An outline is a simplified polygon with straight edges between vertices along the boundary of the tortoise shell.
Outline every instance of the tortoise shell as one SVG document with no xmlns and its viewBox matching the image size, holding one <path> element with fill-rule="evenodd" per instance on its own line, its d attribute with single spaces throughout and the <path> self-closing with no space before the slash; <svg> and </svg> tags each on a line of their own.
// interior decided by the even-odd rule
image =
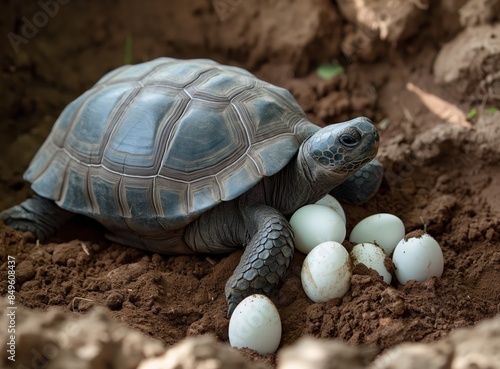
<svg viewBox="0 0 500 369">
<path fill-rule="evenodd" d="M 294 156 L 303 140 L 319 128 L 306 121 L 304 113 L 290 93 L 286 90 L 262 81 L 243 69 L 225 66 L 206 59 L 184 60 L 160 58 L 142 64 L 123 66 L 107 74 L 94 86 L 66 107 L 56 122 L 49 136 L 34 158 L 24 176 L 37 194 L 53 200 L 63 209 L 93 217 L 109 228 L 124 228 L 118 224 L 126 220 L 128 228 L 140 234 L 147 233 L 149 228 L 161 226 L 166 231 L 183 228 L 198 216 L 221 202 L 234 199 L 246 192 L 263 178 L 279 172 Z"/>
</svg>

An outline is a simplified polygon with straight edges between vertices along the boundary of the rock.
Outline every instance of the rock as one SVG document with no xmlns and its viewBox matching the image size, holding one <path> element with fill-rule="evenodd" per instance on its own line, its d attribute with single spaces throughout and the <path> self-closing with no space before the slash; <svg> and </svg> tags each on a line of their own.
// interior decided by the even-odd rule
<svg viewBox="0 0 500 369">
<path fill-rule="evenodd" d="M 346 0 L 339 0 L 337 3 L 341 12 L 350 22 L 355 24 L 370 37 L 374 39 L 378 36 L 381 40 L 385 40 L 394 44 L 415 34 L 424 20 L 428 6 L 427 1 L 423 0 L 419 1 L 395 0 L 396 1 L 380 0 L 371 1 L 365 0 L 354 1 Z"/>
<path fill-rule="evenodd" d="M 406 343 L 400 345 L 381 356 L 371 365 L 371 368 L 376 369 L 440 369 L 449 368 L 446 366 L 448 358 L 452 353 L 452 348 L 448 346 L 443 347 L 443 345 L 439 348 L 436 346 L 433 347 L 425 344 L 410 343 Z"/>
<path fill-rule="evenodd" d="M 387 351 L 372 363 L 371 368 L 382 369 L 462 369 L 466 368 L 487 369 L 500 369 L 500 316 L 495 318 L 483 321 L 473 328 L 463 328 L 452 332 L 449 336 L 434 344 L 425 344 L 405 343 Z"/>
<path fill-rule="evenodd" d="M 304 337 L 292 346 L 282 349 L 278 355 L 279 369 L 363 369 L 370 362 L 377 351 L 375 348 L 365 347 L 352 347 L 343 342 L 335 340 L 333 341 L 315 339 L 311 337 Z"/>
<path fill-rule="evenodd" d="M 62 312 L 60 309 L 52 308 L 44 312 L 34 311 L 18 306 L 15 312 L 15 361 L 9 360 L 10 353 L 6 350 L 0 350 L 0 367 L 5 368 L 39 368 L 52 369 L 67 368 L 90 369 L 103 369 L 110 368 L 135 369 L 143 359 L 157 355 L 164 349 L 162 344 L 122 324 L 115 322 L 111 319 L 107 310 L 99 307 L 84 316 L 77 316 Z M 9 318 L 6 314 L 14 311 L 8 308 L 7 299 L 1 299 L 0 304 L 0 323 L 2 327 L 7 327 Z M 7 329 L 0 329 L 0 342 L 8 342 Z"/>
<path fill-rule="evenodd" d="M 464 27 L 471 27 L 490 23 L 500 12 L 500 0 L 470 0 L 459 9 L 460 24 Z"/>
<path fill-rule="evenodd" d="M 120 310 L 122 307 L 124 299 L 123 295 L 117 292 L 113 292 L 107 297 L 106 301 L 106 305 L 109 309 L 114 310 Z"/>
<path fill-rule="evenodd" d="M 467 28 L 449 42 L 442 47 L 434 63 L 434 76 L 436 83 L 452 87 L 461 97 L 476 103 L 483 103 L 487 101 L 493 104 L 500 102 L 500 73 L 499 69 L 500 61 L 500 24 L 496 24 Z"/>
<path fill-rule="evenodd" d="M 324 61 L 335 58 L 340 42 L 342 21 L 335 8 L 329 0 L 297 1 L 290 0 L 280 1 L 261 0 L 247 1 L 239 0 L 235 1 L 213 1 L 216 11 L 222 23 L 220 27 L 214 30 L 208 29 L 209 35 L 208 39 L 217 40 L 217 44 L 209 46 L 217 51 L 224 44 L 225 53 L 244 61 L 246 68 L 253 69 L 260 66 L 264 60 L 272 64 L 276 72 L 281 75 L 285 72 L 290 74 L 303 75 Z M 277 23 L 277 14 L 281 15 Z"/>
<path fill-rule="evenodd" d="M 474 368 L 481 369 L 496 369 L 500 368 L 500 315 L 495 318 L 483 321 L 473 328 L 467 328 L 459 329 L 451 333 L 449 337 L 443 341 L 450 342 L 454 349 L 450 369 Z"/>
<path fill-rule="evenodd" d="M 467 154 L 466 160 L 480 160 L 487 163 L 496 163 L 500 158 L 500 147 L 498 143 L 500 139 L 500 126 L 497 124 L 500 119 L 500 111 L 492 113 L 485 111 L 480 111 L 479 118 L 474 127 L 469 128 L 445 123 L 437 125 L 433 128 L 416 136 L 411 146 L 411 150 L 415 153 L 415 157 L 423 163 L 436 158 L 444 153 L 448 153 L 453 149 L 459 152 Z"/>
<path fill-rule="evenodd" d="M 197 337 L 188 337 L 168 350 L 165 354 L 157 358 L 149 359 L 142 362 L 137 369 L 231 369 L 235 368 L 244 369 L 263 369 L 267 367 L 260 363 L 252 363 L 243 357 L 237 350 L 219 342 L 211 336 L 199 336 Z"/>
</svg>

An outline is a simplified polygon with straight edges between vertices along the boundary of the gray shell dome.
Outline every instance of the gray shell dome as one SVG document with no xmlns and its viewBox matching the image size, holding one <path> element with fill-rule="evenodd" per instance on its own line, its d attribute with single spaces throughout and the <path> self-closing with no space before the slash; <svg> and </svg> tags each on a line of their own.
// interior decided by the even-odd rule
<svg viewBox="0 0 500 369">
<path fill-rule="evenodd" d="M 139 232 L 149 228 L 154 217 L 165 231 L 182 228 L 202 213 L 221 202 L 235 199 L 259 182 L 263 176 L 270 176 L 281 170 L 296 153 L 302 141 L 318 128 L 307 121 L 302 110 L 288 91 L 259 80 L 248 72 L 240 68 L 224 66 L 210 60 L 179 60 L 168 58 L 161 58 L 141 64 L 121 67 L 107 74 L 93 87 L 66 107 L 56 122 L 49 136 L 34 158 L 24 176 L 37 194 L 53 200 L 61 207 L 70 211 L 94 217 L 110 228 L 128 219 L 127 227 Z"/>
</svg>

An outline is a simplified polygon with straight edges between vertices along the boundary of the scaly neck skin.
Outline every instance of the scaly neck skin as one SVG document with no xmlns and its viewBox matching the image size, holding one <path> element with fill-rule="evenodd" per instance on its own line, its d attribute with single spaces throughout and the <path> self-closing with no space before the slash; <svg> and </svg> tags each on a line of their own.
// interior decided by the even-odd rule
<svg viewBox="0 0 500 369">
<path fill-rule="evenodd" d="M 291 160 L 286 167 L 275 175 L 264 179 L 248 193 L 247 201 L 264 203 L 278 210 L 286 216 L 290 215 L 299 208 L 307 204 L 314 203 L 328 193 L 335 187 L 345 180 L 339 173 L 329 173 L 325 170 L 322 171 L 318 170 L 318 163 L 313 163 L 313 159 L 307 157 L 303 150 L 304 145 L 302 145 L 296 157 Z"/>
</svg>

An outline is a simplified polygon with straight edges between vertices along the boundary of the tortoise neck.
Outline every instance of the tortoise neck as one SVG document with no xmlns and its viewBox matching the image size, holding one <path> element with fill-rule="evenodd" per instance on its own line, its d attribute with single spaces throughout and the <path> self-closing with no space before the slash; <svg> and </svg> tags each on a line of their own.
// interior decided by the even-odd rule
<svg viewBox="0 0 500 369">
<path fill-rule="evenodd" d="M 302 145 L 297 154 L 284 169 L 272 177 L 270 177 L 272 189 L 272 198 L 267 201 L 268 205 L 273 206 L 287 216 L 290 215 L 299 208 L 307 204 L 314 203 L 330 192 L 335 187 L 341 183 L 330 173 L 321 172 L 312 167 L 316 164 L 307 158 L 307 153 L 303 152 L 304 145 Z"/>
</svg>

